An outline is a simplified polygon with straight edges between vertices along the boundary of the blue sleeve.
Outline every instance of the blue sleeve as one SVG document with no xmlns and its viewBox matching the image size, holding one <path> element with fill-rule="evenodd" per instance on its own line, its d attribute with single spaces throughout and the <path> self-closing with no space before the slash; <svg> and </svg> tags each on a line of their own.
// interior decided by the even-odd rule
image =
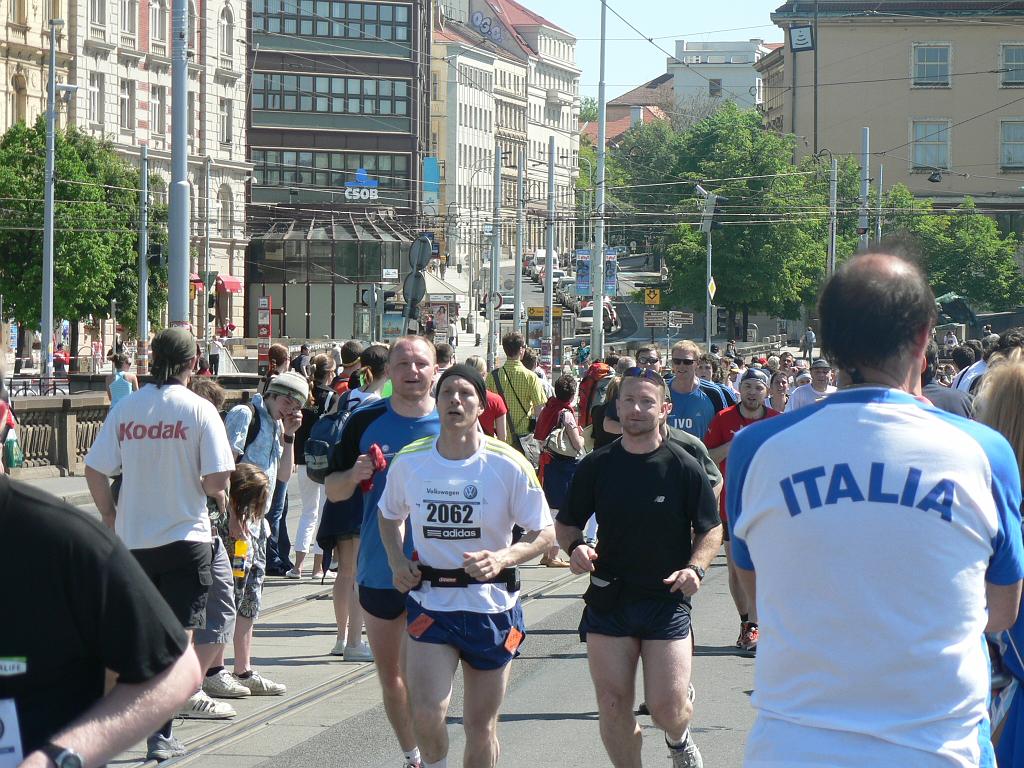
<svg viewBox="0 0 1024 768">
<path fill-rule="evenodd" d="M 1020 475 L 1015 456 L 1007 442 L 1001 438 L 996 445 L 986 447 L 992 469 L 992 492 L 998 512 L 999 528 L 992 542 L 993 552 L 986 575 L 986 581 L 998 585 L 1011 585 L 1024 578 L 1024 545 L 1022 541 L 1021 494 Z"/>
<path fill-rule="evenodd" d="M 751 439 L 749 427 L 738 432 L 733 439 L 728 458 L 728 470 L 726 474 L 726 509 L 732 557 L 734 564 L 745 570 L 755 570 L 746 542 L 735 533 L 736 525 L 742 512 L 743 485 L 759 441 Z"/>
<path fill-rule="evenodd" d="M 232 450 L 236 454 L 244 454 L 246 437 L 253 414 L 252 410 L 246 405 L 238 405 L 231 409 L 225 417 L 224 422 L 228 437 Z"/>
</svg>

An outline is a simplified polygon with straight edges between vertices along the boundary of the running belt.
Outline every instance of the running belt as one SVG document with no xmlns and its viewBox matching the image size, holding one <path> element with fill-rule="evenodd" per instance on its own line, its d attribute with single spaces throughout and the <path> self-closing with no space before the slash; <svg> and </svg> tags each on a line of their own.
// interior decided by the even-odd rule
<svg viewBox="0 0 1024 768">
<path fill-rule="evenodd" d="M 510 592 L 518 592 L 522 586 L 518 567 L 505 568 L 497 575 L 489 579 L 477 579 L 471 576 L 462 569 L 439 569 L 419 564 L 419 569 L 422 576 L 421 584 L 426 582 L 437 588 L 446 588 L 465 587 L 476 584 L 501 584 Z"/>
</svg>

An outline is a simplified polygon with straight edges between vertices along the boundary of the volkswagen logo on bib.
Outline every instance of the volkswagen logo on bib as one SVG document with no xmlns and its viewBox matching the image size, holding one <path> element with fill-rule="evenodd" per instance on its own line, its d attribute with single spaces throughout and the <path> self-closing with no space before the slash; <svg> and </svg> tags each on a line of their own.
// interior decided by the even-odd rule
<svg viewBox="0 0 1024 768">
<path fill-rule="evenodd" d="M 478 488 L 474 485 L 467 485 L 463 491 L 465 498 L 470 500 L 475 499 L 478 493 Z"/>
</svg>

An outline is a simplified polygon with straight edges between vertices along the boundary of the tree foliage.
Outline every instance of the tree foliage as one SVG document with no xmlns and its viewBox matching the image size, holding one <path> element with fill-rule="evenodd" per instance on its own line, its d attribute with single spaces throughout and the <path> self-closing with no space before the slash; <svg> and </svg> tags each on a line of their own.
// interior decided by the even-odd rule
<svg viewBox="0 0 1024 768">
<path fill-rule="evenodd" d="M 137 243 L 139 171 L 120 158 L 109 144 L 98 141 L 72 128 L 55 136 L 54 235 L 54 318 L 74 321 L 109 316 L 111 299 L 117 301 L 119 321 L 127 328 L 134 327 L 138 302 Z M 42 117 L 31 127 L 17 123 L 0 138 L 0 196 L 4 201 L 4 223 L 0 228 L 0 293 L 4 294 L 7 314 L 29 328 L 39 328 L 41 313 L 45 155 L 45 122 Z M 166 273 L 161 269 L 151 273 L 149 289 L 152 320 L 166 299 Z M 165 236 L 152 224 L 167 220 L 164 206 L 151 206 L 151 226 L 157 243 Z"/>
<path fill-rule="evenodd" d="M 594 97 L 588 96 L 584 96 L 581 100 L 579 119 L 581 124 L 588 122 L 596 122 L 598 119 L 598 102 Z"/>
</svg>

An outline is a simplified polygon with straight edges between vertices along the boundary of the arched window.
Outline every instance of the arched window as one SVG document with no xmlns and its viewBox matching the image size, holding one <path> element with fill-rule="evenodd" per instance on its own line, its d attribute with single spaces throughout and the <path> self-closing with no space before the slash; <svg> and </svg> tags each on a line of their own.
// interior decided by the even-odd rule
<svg viewBox="0 0 1024 768">
<path fill-rule="evenodd" d="M 197 16 L 195 3 L 190 0 L 188 7 L 188 26 L 187 49 L 195 51 L 197 48 Z"/>
<path fill-rule="evenodd" d="M 219 48 L 221 57 L 230 59 L 233 55 L 233 16 L 229 7 L 225 6 L 220 16 L 220 23 L 219 30 L 220 44 Z"/>
<path fill-rule="evenodd" d="M 13 92 L 12 96 L 13 102 L 13 123 L 19 122 L 27 123 L 27 85 L 25 77 L 20 74 L 16 74 L 12 80 Z"/>
<path fill-rule="evenodd" d="M 150 5 L 150 33 L 152 41 L 166 45 L 168 28 L 168 18 L 166 6 L 164 0 L 151 0 Z"/>
<path fill-rule="evenodd" d="M 233 236 L 233 198 L 230 187 L 225 184 L 221 186 L 218 195 L 218 232 L 220 237 L 225 238 L 229 238 Z"/>
</svg>

